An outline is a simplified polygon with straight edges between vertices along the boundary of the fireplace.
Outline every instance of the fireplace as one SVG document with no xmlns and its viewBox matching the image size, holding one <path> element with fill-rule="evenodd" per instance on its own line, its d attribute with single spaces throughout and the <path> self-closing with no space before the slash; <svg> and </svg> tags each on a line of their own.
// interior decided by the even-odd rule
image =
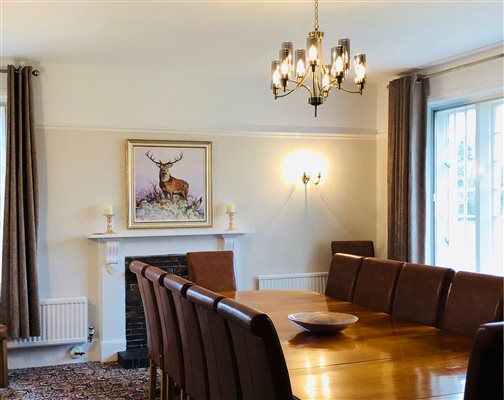
<svg viewBox="0 0 504 400">
<path fill-rule="evenodd" d="M 94 234 L 86 237 L 96 244 L 96 264 L 99 271 L 97 284 L 98 290 L 98 296 L 92 300 L 96 305 L 96 314 L 94 318 L 96 332 L 94 344 L 91 348 L 90 353 L 91 360 L 99 360 L 103 362 L 116 361 L 119 353 L 126 350 L 126 307 L 125 302 L 126 258 L 153 261 L 147 257 L 156 257 L 160 254 L 180 255 L 190 251 L 233 250 L 235 254 L 235 273 L 237 277 L 238 288 L 240 288 L 239 246 L 235 246 L 238 238 L 254 232 L 253 230 L 243 230 L 227 231 L 223 229 L 193 229 L 161 230 L 129 230 L 111 234 Z"/>
<path fill-rule="evenodd" d="M 187 259 L 185 254 L 168 254 L 164 255 L 140 256 L 131 256 L 125 257 L 125 307 L 126 322 L 125 326 L 126 338 L 126 350 L 118 353 L 118 362 L 125 368 L 136 368 L 148 366 L 147 346 L 147 332 L 142 301 L 136 276 L 129 269 L 129 264 L 135 260 L 140 261 L 159 268 L 166 272 L 180 276 L 187 279 Z"/>
</svg>

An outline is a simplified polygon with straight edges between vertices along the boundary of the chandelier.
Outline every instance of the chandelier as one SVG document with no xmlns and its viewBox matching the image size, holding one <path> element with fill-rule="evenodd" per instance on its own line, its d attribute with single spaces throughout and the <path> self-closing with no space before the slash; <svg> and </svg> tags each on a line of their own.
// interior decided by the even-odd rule
<svg viewBox="0 0 504 400">
<path fill-rule="evenodd" d="M 308 103 L 315 107 L 315 117 L 317 117 L 317 107 L 325 102 L 332 88 L 355 94 L 362 94 L 366 80 L 366 54 L 356 54 L 354 58 L 355 82 L 358 90 L 354 91 L 343 88 L 342 84 L 349 73 L 351 67 L 350 46 L 350 39 L 346 38 L 340 39 L 337 46 L 331 49 L 331 55 L 330 64 L 325 64 L 322 55 L 322 44 L 324 33 L 319 31 L 318 18 L 318 0 L 315 0 L 315 7 L 314 30 L 307 35 L 307 50 L 297 49 L 293 58 L 293 42 L 283 42 L 279 55 L 279 59 L 272 61 L 271 70 L 272 75 L 271 86 L 275 99 L 285 97 L 300 88 L 306 89 L 309 93 Z"/>
</svg>

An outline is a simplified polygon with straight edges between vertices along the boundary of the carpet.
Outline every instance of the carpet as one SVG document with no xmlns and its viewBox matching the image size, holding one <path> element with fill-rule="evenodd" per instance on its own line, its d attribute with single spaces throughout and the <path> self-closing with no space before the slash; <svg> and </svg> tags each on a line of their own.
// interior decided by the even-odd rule
<svg viewBox="0 0 504 400">
<path fill-rule="evenodd" d="M 36 368 L 17 369 L 9 371 L 9 388 L 0 389 L 0 399 L 49 399 L 53 400 L 72 399 L 148 399 L 148 369 L 144 368 L 126 370 L 116 362 L 107 363 L 95 362 L 80 363 Z"/>
</svg>

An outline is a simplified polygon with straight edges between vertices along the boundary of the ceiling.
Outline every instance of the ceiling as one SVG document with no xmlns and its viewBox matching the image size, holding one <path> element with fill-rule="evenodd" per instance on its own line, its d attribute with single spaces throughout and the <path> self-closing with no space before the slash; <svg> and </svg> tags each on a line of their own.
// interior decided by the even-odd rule
<svg viewBox="0 0 504 400">
<path fill-rule="evenodd" d="M 270 61 L 276 58 L 281 41 L 292 40 L 295 48 L 305 47 L 306 34 L 313 29 L 313 1 L 155 1 L 107 2 L 54 2 L 36 1 L 24 2 L 3 0 L 1 17 L 2 57 L 40 62 L 148 69 L 168 69 L 175 64 L 182 63 L 199 78 L 208 78 L 213 71 L 224 70 L 245 76 L 252 74 L 269 74 Z M 407 70 L 425 67 L 455 56 L 490 46 L 503 45 L 503 1 L 474 2 L 462 1 L 363 1 L 345 2 L 320 0 L 320 30 L 325 32 L 325 54 L 342 36 L 351 38 L 351 53 L 362 52 L 367 54 L 369 77 L 371 81 Z"/>
</svg>

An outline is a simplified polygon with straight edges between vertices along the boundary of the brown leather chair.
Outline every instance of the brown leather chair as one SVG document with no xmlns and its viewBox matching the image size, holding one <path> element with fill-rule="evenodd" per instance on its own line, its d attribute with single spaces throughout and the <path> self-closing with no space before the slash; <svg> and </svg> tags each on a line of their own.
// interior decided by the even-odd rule
<svg viewBox="0 0 504 400">
<path fill-rule="evenodd" d="M 367 257 L 374 257 L 375 255 L 373 241 L 367 240 L 363 240 L 359 241 L 331 241 L 331 247 L 332 255 L 338 253 L 342 253 L 355 255 Z"/>
<path fill-rule="evenodd" d="M 464 400 L 503 400 L 503 332 L 504 322 L 498 322 L 481 325 L 476 332 L 471 352 L 467 371 Z"/>
<path fill-rule="evenodd" d="M 280 343 L 275 327 L 267 315 L 259 311 L 230 299 L 226 298 L 217 303 L 217 312 L 226 319 L 231 335 L 236 357 L 242 395 L 244 399 L 271 400 L 284 400 L 293 398 L 289 375 Z"/>
<path fill-rule="evenodd" d="M 332 259 L 325 291 L 325 295 L 342 300 L 351 302 L 352 301 L 359 272 L 364 257 L 354 256 L 355 255 L 337 253 L 332 258 Z"/>
<path fill-rule="evenodd" d="M 192 286 L 187 291 L 187 299 L 191 301 L 195 306 L 197 313 L 204 346 L 209 381 L 210 399 L 242 399 L 235 355 L 230 332 L 227 323 L 221 316 L 217 314 L 217 305 L 224 297 L 206 289 L 198 286 Z"/>
<path fill-rule="evenodd" d="M 148 354 L 150 363 L 149 370 L 149 399 L 153 400 L 156 396 L 157 367 L 163 368 L 163 346 L 162 342 L 160 318 L 154 291 L 152 283 L 145 276 L 145 272 L 149 265 L 139 261 L 134 261 L 130 263 L 130 271 L 136 275 L 143 304 L 147 330 Z M 163 379 L 160 390 L 161 394 L 161 398 L 166 398 L 165 390 L 166 383 Z"/>
<path fill-rule="evenodd" d="M 210 251 L 206 252 L 187 252 L 188 270 L 188 277 L 191 282 L 215 292 L 230 291 L 236 290 L 235 276 L 234 271 L 234 264 L 233 260 L 234 256 L 232 251 Z"/>
<path fill-rule="evenodd" d="M 201 332 L 194 304 L 186 298 L 188 289 L 193 286 L 193 283 L 180 277 L 173 275 L 167 275 L 164 279 L 164 285 L 172 294 L 180 331 L 183 357 L 184 361 L 185 392 L 192 400 L 205 400 L 210 398 L 209 393 L 209 385 L 206 362 Z"/>
<path fill-rule="evenodd" d="M 365 258 L 362 263 L 357 281 L 353 303 L 379 311 L 390 313 L 400 271 L 404 264 L 403 262 L 391 260 L 372 258 Z"/>
<path fill-rule="evenodd" d="M 444 308 L 449 287 L 455 273 L 453 269 L 408 263 L 401 269 L 397 286 L 391 314 L 395 316 L 415 321 L 424 324 L 434 326 L 439 326 L 442 319 L 442 312 Z"/>
<path fill-rule="evenodd" d="M 145 276 L 152 284 L 159 312 L 163 347 L 163 365 L 165 393 L 169 399 L 174 397 L 174 390 L 173 381 L 177 384 L 181 391 L 181 398 L 184 399 L 185 386 L 184 369 L 180 331 L 173 298 L 172 293 L 164 287 L 164 279 L 167 273 L 158 268 L 149 266 L 145 271 Z"/>
<path fill-rule="evenodd" d="M 7 352 L 8 330 L 6 325 L 0 325 L 0 369 L 1 367 L 0 374 L 0 388 L 4 388 L 8 387 L 8 361 Z"/>
<path fill-rule="evenodd" d="M 460 271 L 455 274 L 448 294 L 442 327 L 444 329 L 471 336 L 473 335 L 481 324 L 492 322 L 502 321 L 503 316 L 502 314 L 504 279 L 503 277 Z"/>
</svg>

